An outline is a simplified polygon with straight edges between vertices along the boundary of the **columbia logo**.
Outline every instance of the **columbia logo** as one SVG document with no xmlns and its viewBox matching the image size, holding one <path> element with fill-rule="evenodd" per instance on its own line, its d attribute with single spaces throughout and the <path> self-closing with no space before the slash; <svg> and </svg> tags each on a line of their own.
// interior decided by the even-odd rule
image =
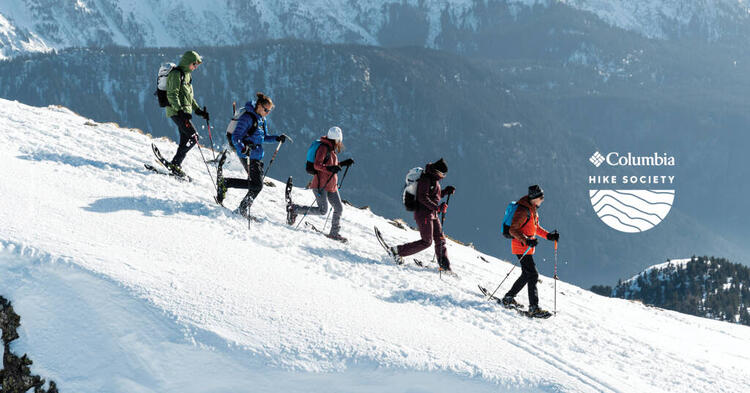
<svg viewBox="0 0 750 393">
<path fill-rule="evenodd" d="M 597 151 L 591 156 L 589 160 L 594 166 L 598 167 L 605 161 L 605 157 L 599 152 Z"/>
</svg>

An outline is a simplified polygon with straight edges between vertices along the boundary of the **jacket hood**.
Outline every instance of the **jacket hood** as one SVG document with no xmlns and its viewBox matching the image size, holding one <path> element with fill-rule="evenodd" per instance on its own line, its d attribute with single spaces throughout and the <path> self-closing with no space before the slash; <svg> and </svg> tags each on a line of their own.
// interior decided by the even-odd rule
<svg viewBox="0 0 750 393">
<path fill-rule="evenodd" d="M 536 211 L 536 207 L 531 204 L 528 195 L 524 196 L 518 200 L 517 204 L 521 205 L 529 209 L 531 210 L 529 211 L 535 212 Z"/>
<path fill-rule="evenodd" d="M 331 139 L 330 139 L 326 136 L 321 136 L 320 139 L 321 143 L 324 143 L 328 145 L 332 148 L 336 147 L 335 146 L 335 141 Z"/>
<path fill-rule="evenodd" d="M 429 163 L 425 165 L 425 170 L 424 172 L 430 176 L 437 179 L 438 180 L 442 180 L 445 176 L 445 174 L 435 169 L 433 163 Z"/>
<path fill-rule="evenodd" d="M 191 72 L 189 68 L 189 65 L 195 62 L 202 63 L 202 58 L 197 52 L 193 51 L 188 51 L 183 54 L 179 63 L 179 67 L 183 69 L 183 71 L 187 72 Z"/>
</svg>

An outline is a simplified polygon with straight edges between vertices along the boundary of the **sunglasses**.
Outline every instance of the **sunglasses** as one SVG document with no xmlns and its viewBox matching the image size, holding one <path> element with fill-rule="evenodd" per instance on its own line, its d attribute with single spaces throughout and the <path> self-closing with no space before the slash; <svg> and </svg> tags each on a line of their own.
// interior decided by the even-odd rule
<svg viewBox="0 0 750 393">
<path fill-rule="evenodd" d="M 271 113 L 269 112 L 273 109 L 272 108 L 264 107 L 266 106 L 261 106 L 261 107 L 264 111 L 266 113 Z"/>
</svg>

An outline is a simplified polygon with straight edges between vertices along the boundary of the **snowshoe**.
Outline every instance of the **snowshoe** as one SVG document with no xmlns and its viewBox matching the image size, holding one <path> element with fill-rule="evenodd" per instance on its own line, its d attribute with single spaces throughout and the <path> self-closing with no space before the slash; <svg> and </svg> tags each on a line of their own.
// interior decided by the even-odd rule
<svg viewBox="0 0 750 393">
<path fill-rule="evenodd" d="M 348 239 L 344 237 L 339 234 L 329 234 L 325 236 L 327 237 L 334 240 L 339 241 L 343 243 L 347 243 L 348 241 Z"/>
<path fill-rule="evenodd" d="M 453 278 L 457 280 L 460 280 L 460 276 L 456 273 L 449 268 L 451 267 L 445 268 L 439 267 L 438 270 L 439 274 L 442 280 L 442 276 L 445 275 L 449 277 Z"/>
<path fill-rule="evenodd" d="M 170 172 L 162 170 L 150 164 L 146 163 L 144 163 L 144 167 L 150 171 L 159 174 L 172 177 L 178 180 L 183 181 L 191 182 L 192 180 L 189 176 L 181 177 L 177 176 Z"/>
<path fill-rule="evenodd" d="M 292 200 L 291 195 L 293 185 L 292 182 L 292 176 L 290 176 L 287 181 L 286 185 L 285 194 L 286 206 L 287 220 L 287 224 L 291 226 L 295 223 L 297 215 L 294 209 Z"/>
<path fill-rule="evenodd" d="M 250 218 L 249 212 L 250 208 L 251 207 L 254 200 L 250 195 L 246 195 L 241 202 L 237 210 L 238 214 L 239 214 L 246 218 Z"/>
<path fill-rule="evenodd" d="M 168 163 L 167 167 L 174 176 L 181 178 L 186 178 L 187 176 L 180 166 L 177 165 L 172 163 Z"/>
<path fill-rule="evenodd" d="M 530 318 L 535 318 L 546 319 L 552 316 L 552 315 L 549 311 L 545 310 L 542 309 L 537 306 L 530 306 L 528 311 L 520 311 L 522 314 Z"/>
<path fill-rule="evenodd" d="M 507 308 L 519 310 L 525 307 L 521 304 L 516 302 L 513 297 L 508 297 L 500 298 L 491 294 L 487 289 L 479 285 L 480 291 L 490 300 L 494 300 L 499 304 Z"/>
<path fill-rule="evenodd" d="M 514 297 L 508 296 L 506 296 L 499 300 L 499 303 L 503 305 L 503 307 L 510 309 L 522 309 L 525 307 L 524 306 L 517 302 Z"/>
<path fill-rule="evenodd" d="M 227 190 L 225 178 L 223 176 L 223 166 L 225 162 L 226 158 L 227 151 L 225 149 L 218 158 L 217 175 L 217 191 L 216 200 L 218 204 L 223 205 L 223 201 L 225 198 Z"/>
<path fill-rule="evenodd" d="M 174 175 L 174 176 L 182 178 L 186 178 L 187 176 L 180 166 L 174 164 L 166 160 L 162 155 L 157 147 L 152 142 L 151 146 L 153 152 L 156 157 L 157 161 L 160 163 Z"/>
<path fill-rule="evenodd" d="M 403 259 L 400 255 L 399 257 L 396 247 L 390 247 L 384 240 L 381 233 L 377 227 L 374 228 L 375 235 L 381 245 L 386 251 L 393 259 L 396 264 L 401 265 L 404 263 Z"/>
</svg>

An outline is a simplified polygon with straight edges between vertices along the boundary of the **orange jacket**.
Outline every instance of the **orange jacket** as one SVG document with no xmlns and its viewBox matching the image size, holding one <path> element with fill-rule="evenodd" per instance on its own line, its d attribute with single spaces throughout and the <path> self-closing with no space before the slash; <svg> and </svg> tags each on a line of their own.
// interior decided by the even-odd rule
<svg viewBox="0 0 750 393">
<path fill-rule="evenodd" d="M 527 247 L 525 240 L 538 235 L 546 239 L 548 232 L 539 225 L 539 219 L 536 208 L 530 202 L 528 196 L 524 196 L 517 202 L 518 206 L 513 217 L 509 232 L 513 238 L 512 241 L 512 253 L 515 255 L 521 255 L 526 251 Z M 532 247 L 526 255 L 533 255 L 536 249 Z"/>
</svg>

